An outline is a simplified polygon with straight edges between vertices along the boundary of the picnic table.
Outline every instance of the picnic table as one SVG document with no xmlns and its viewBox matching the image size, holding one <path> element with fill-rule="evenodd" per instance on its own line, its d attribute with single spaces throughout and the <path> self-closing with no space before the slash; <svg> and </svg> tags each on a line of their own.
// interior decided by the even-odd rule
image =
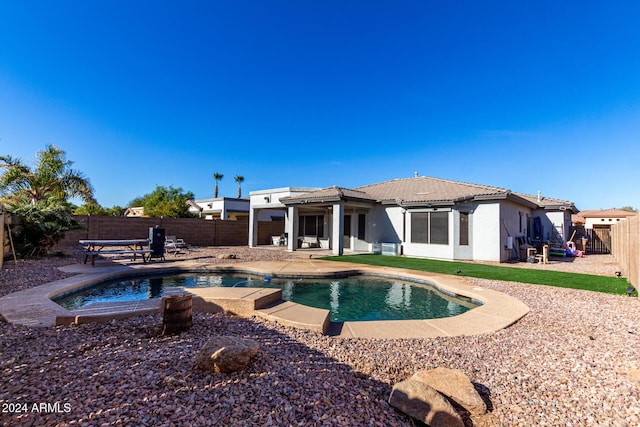
<svg viewBox="0 0 640 427">
<path fill-rule="evenodd" d="M 145 246 L 149 244 L 149 239 L 127 239 L 123 240 L 79 240 L 79 243 L 85 247 L 84 251 L 85 255 L 84 263 L 86 264 L 90 256 L 91 258 L 91 265 L 95 266 L 95 258 L 99 255 L 107 254 L 124 255 L 130 255 L 135 262 L 138 254 L 146 264 L 147 256 L 154 252 L 150 249 L 145 249 Z M 127 249 L 103 249 L 106 248 L 125 248 Z"/>
</svg>

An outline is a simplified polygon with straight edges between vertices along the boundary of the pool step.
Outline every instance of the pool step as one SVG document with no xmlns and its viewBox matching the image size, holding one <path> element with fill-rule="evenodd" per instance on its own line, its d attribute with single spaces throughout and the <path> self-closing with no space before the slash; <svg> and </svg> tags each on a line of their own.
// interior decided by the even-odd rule
<svg viewBox="0 0 640 427">
<path fill-rule="evenodd" d="M 193 308 L 194 312 L 223 312 L 244 317 L 249 317 L 254 315 L 256 310 L 265 307 L 272 305 L 282 300 L 282 292 L 280 289 L 262 288 L 240 288 L 218 287 L 211 287 L 209 288 L 184 288 L 185 291 L 192 294 Z"/>
<path fill-rule="evenodd" d="M 266 319 L 288 326 L 313 330 L 325 334 L 330 324 L 330 312 L 327 310 L 310 307 L 287 301 L 282 301 L 282 289 L 264 288 L 240 288 L 212 287 L 210 288 L 189 288 L 184 290 L 193 294 L 193 310 L 203 312 L 223 312 L 245 317 L 257 315 Z"/>
<path fill-rule="evenodd" d="M 330 310 L 322 309 L 307 306 L 287 301 L 282 301 L 275 305 L 256 310 L 256 314 L 268 320 L 275 321 L 283 325 L 299 328 L 311 330 L 324 334 L 328 333 L 330 322 Z"/>
<path fill-rule="evenodd" d="M 329 310 L 310 307 L 287 301 L 282 301 L 282 289 L 262 288 L 242 288 L 213 287 L 205 288 L 172 289 L 168 294 L 184 293 L 185 291 L 192 294 L 192 312 L 208 312 L 213 313 L 222 312 L 243 317 L 250 317 L 254 315 L 288 326 L 307 329 L 326 334 L 330 324 L 330 314 Z M 69 315 L 56 316 L 56 325 L 82 324 L 92 322 L 105 322 L 115 319 L 120 319 L 138 315 L 161 313 L 161 299 L 129 301 L 110 303 L 97 303 L 84 308 L 72 311 Z"/>
</svg>

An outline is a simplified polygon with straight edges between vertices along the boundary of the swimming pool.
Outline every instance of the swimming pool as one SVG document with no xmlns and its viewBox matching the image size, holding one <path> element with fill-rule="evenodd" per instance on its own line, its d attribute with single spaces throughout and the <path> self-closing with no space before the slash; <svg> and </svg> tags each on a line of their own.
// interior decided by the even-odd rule
<svg viewBox="0 0 640 427">
<path fill-rule="evenodd" d="M 56 298 L 55 302 L 69 310 L 75 310 L 95 303 L 140 300 L 163 297 L 166 289 L 172 287 L 229 287 L 280 288 L 282 292 L 282 299 L 296 303 L 329 310 L 331 322 L 353 321 L 429 319 L 457 316 L 477 306 L 470 301 L 460 297 L 447 295 L 425 284 L 403 280 L 383 279 L 366 276 L 353 276 L 344 278 L 320 279 L 289 279 L 242 275 L 230 275 L 191 273 L 187 274 L 160 276 L 142 276 L 123 280 L 109 281 Z"/>
</svg>

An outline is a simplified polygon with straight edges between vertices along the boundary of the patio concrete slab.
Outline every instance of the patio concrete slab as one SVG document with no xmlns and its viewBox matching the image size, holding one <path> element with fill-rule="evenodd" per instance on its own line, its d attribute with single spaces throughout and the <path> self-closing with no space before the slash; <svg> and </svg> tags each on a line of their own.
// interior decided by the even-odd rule
<svg viewBox="0 0 640 427">
<path fill-rule="evenodd" d="M 63 267 L 64 271 L 79 273 L 75 276 L 5 296 L 0 299 L 0 314 L 11 323 L 33 326 L 54 326 L 58 322 L 70 322 L 101 321 L 158 311 L 159 302 L 136 302 L 128 304 L 109 304 L 91 309 L 68 311 L 52 301 L 53 297 L 114 278 L 153 273 L 200 271 L 227 273 L 251 273 L 276 277 L 326 277 L 359 274 L 411 280 L 428 283 L 446 294 L 464 296 L 481 305 L 461 315 L 442 319 L 396 321 L 344 322 L 339 337 L 391 338 L 425 338 L 441 336 L 470 335 L 488 333 L 507 327 L 528 313 L 529 309 L 524 303 L 505 294 L 487 289 L 471 286 L 463 277 L 443 275 L 409 270 L 316 260 L 316 259 L 252 262 L 217 265 L 190 260 L 178 260 L 145 263 L 97 262 L 95 267 L 83 264 Z M 281 300 L 281 290 L 249 288 L 198 288 L 187 290 L 194 295 L 194 311 L 223 311 L 245 316 L 258 315 L 285 325 L 304 328 L 324 333 L 329 329 L 328 310 L 321 310 Z"/>
</svg>

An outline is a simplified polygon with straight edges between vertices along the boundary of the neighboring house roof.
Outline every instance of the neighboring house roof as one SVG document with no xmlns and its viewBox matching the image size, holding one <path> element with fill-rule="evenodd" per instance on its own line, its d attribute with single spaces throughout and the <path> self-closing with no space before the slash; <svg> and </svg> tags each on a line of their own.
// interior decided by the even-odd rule
<svg viewBox="0 0 640 427">
<path fill-rule="evenodd" d="M 572 222 L 577 223 L 584 223 L 586 218 L 626 218 L 631 217 L 637 215 L 637 213 L 613 208 L 608 209 L 590 210 L 585 210 L 581 211 L 577 214 L 572 217 Z"/>
<path fill-rule="evenodd" d="M 123 215 L 126 217 L 144 217 L 144 207 L 130 207 L 125 210 Z"/>
<path fill-rule="evenodd" d="M 187 203 L 190 207 L 190 211 L 199 211 L 205 214 L 220 212 L 225 206 L 233 204 L 239 204 L 243 207 L 227 208 L 228 212 L 236 211 L 237 212 L 249 212 L 250 198 L 236 198 L 220 197 L 218 198 L 213 198 L 193 200 L 188 200 Z"/>
<path fill-rule="evenodd" d="M 474 200 L 486 200 L 509 199 L 532 208 L 555 208 L 564 207 L 573 211 L 577 211 L 573 203 L 557 199 L 545 198 L 538 200 L 536 196 L 531 196 L 512 192 L 504 188 L 454 181 L 431 177 L 415 177 L 411 178 L 397 179 L 350 189 L 335 186 L 303 194 L 281 199 L 282 203 L 289 204 L 322 203 L 343 200 L 350 200 L 409 206 L 431 205 L 444 206 Z"/>
</svg>

